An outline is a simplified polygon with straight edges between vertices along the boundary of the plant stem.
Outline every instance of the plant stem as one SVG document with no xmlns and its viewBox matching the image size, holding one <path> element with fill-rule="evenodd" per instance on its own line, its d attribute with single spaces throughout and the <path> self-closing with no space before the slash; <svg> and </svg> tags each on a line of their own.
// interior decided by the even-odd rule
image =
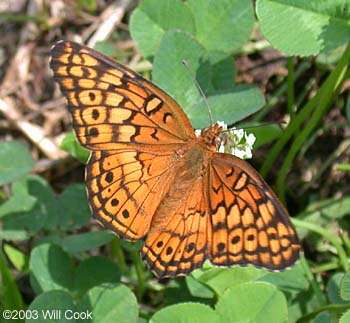
<svg viewBox="0 0 350 323">
<path fill-rule="evenodd" d="M 110 254 L 112 259 L 115 258 L 117 259 L 117 262 L 121 270 L 122 274 L 126 274 L 128 270 L 128 268 L 126 264 L 124 253 L 120 243 L 120 239 L 117 237 L 111 241 L 111 247 Z"/>
<path fill-rule="evenodd" d="M 336 248 L 339 259 L 340 264 L 345 273 L 349 270 L 349 265 L 347 256 L 338 238 L 333 235 L 332 233 L 318 225 L 301 220 L 294 218 L 290 219 L 292 220 L 293 224 L 297 227 L 305 228 L 316 233 L 320 235 L 329 241 Z"/>
<path fill-rule="evenodd" d="M 130 250 L 130 253 L 133 263 L 134 264 L 138 282 L 138 285 L 136 291 L 137 297 L 139 301 L 141 301 L 144 293 L 145 287 L 145 282 L 143 272 L 143 264 L 140 259 L 140 256 L 137 250 Z"/>
</svg>

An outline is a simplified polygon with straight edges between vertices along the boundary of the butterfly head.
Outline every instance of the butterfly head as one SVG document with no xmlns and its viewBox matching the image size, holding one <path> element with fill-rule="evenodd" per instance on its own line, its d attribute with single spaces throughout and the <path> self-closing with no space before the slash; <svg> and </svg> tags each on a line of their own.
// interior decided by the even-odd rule
<svg viewBox="0 0 350 323">
<path fill-rule="evenodd" d="M 220 143 L 219 135 L 222 129 L 222 127 L 218 124 L 213 124 L 206 128 L 202 129 L 201 132 L 200 137 L 207 147 L 211 151 L 215 152 L 217 147 Z"/>
</svg>

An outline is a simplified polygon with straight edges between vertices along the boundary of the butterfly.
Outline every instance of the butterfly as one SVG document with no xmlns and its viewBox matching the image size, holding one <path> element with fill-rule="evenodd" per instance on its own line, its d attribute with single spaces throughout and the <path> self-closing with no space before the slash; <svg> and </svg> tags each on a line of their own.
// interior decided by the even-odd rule
<svg viewBox="0 0 350 323">
<path fill-rule="evenodd" d="M 301 247 L 295 230 L 285 209 L 272 190 L 255 169 L 246 162 L 229 154 L 216 152 L 217 139 L 222 129 L 218 124 L 212 124 L 197 137 L 188 118 L 177 102 L 157 86 L 121 64 L 94 50 L 70 41 L 59 41 L 52 47 L 50 64 L 55 79 L 68 102 L 68 107 L 73 119 L 73 126 L 79 143 L 91 151 L 90 157 L 86 166 L 86 184 L 89 203 L 94 217 L 105 227 L 120 237 L 129 241 L 145 240 L 140 254 L 157 278 L 184 276 L 202 266 L 207 259 L 215 266 L 252 265 L 274 271 L 282 270 L 293 265 L 298 258 Z"/>
</svg>

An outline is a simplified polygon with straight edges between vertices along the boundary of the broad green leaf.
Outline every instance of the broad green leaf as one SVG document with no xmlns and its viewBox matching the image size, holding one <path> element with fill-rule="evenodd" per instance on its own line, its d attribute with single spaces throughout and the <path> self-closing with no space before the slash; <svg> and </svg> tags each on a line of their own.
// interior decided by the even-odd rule
<svg viewBox="0 0 350 323">
<path fill-rule="evenodd" d="M 70 253 L 75 253 L 88 250 L 102 246 L 109 242 L 114 238 L 113 234 L 107 231 L 100 231 L 96 232 L 90 232 L 65 236 L 62 240 L 61 245 L 64 250 Z"/>
<path fill-rule="evenodd" d="M 350 310 L 347 310 L 341 317 L 339 321 L 339 323 L 346 323 L 350 322 Z"/>
<path fill-rule="evenodd" d="M 321 294 L 315 291 L 314 286 L 309 285 L 311 286 L 306 290 L 301 291 L 297 289 L 295 293 L 291 293 L 285 289 L 284 294 L 287 299 L 288 305 L 288 322 L 296 322 L 303 316 L 307 314 L 315 311 L 320 308 L 320 304 L 322 304 L 323 299 L 320 300 Z M 292 285 L 292 281 L 288 284 L 287 282 L 285 285 Z"/>
<path fill-rule="evenodd" d="M 180 303 L 195 302 L 209 302 L 213 299 L 214 293 L 210 288 L 199 282 L 194 279 L 192 273 L 191 275 L 181 279 L 172 280 L 171 284 L 167 285 L 162 294 L 162 298 L 164 299 L 162 303 L 162 307 L 168 306 Z"/>
<path fill-rule="evenodd" d="M 326 226 L 329 222 L 330 218 L 338 219 L 348 214 L 350 206 L 350 198 L 345 196 L 341 198 L 335 198 L 327 199 L 316 201 L 312 203 L 308 206 L 307 210 L 302 213 L 298 218 L 302 220 L 307 221 L 312 223 L 316 223 L 321 226 Z M 310 232 L 306 228 L 301 228 L 298 230 L 298 234 L 301 239 L 307 235 L 310 235 Z"/>
<path fill-rule="evenodd" d="M 160 310 L 153 315 L 149 323 L 205 323 L 205 322 L 216 323 L 222 322 L 217 314 L 213 309 L 206 305 L 198 303 L 183 303 L 166 307 Z"/>
<path fill-rule="evenodd" d="M 198 90 L 191 74 L 181 62 L 185 59 L 193 72 L 194 71 L 196 78 L 204 91 L 208 90 L 210 77 L 210 65 L 207 53 L 201 45 L 199 45 L 193 37 L 187 33 L 178 31 L 170 31 L 165 34 L 155 57 L 154 62 L 152 76 L 152 80 L 175 99 L 183 109 L 187 112 L 196 104 L 203 99 Z"/>
<path fill-rule="evenodd" d="M 244 322 L 275 323 L 286 322 L 288 317 L 288 309 L 286 300 L 282 292 L 281 292 L 274 286 L 268 283 L 256 282 L 248 282 L 228 289 L 221 295 L 219 295 L 219 299 L 216 305 L 216 311 L 222 318 L 222 322 Z"/>
<path fill-rule="evenodd" d="M 138 313 L 137 302 L 136 298 L 129 288 L 121 284 L 102 284 L 104 285 L 97 286 L 89 290 L 82 299 L 79 305 L 79 311 L 91 311 L 94 322 L 102 322 L 111 323 L 115 322 L 122 323 L 137 323 Z"/>
<path fill-rule="evenodd" d="M 222 51 L 227 53 L 231 53 L 240 48 L 244 42 L 248 39 L 252 31 L 254 20 L 254 13 L 252 3 L 251 1 L 233 0 L 188 0 L 187 2 L 194 16 L 196 30 L 195 35 L 197 40 L 209 51 Z"/>
<path fill-rule="evenodd" d="M 256 138 L 256 140 L 254 144 L 254 149 L 256 149 L 260 147 L 265 144 L 270 143 L 275 140 L 279 138 L 282 135 L 283 131 L 279 125 L 275 124 L 267 124 L 255 122 L 243 122 L 245 123 L 240 123 L 238 127 L 244 129 L 248 134 L 253 133 Z M 252 127 L 254 128 L 249 128 Z"/>
<path fill-rule="evenodd" d="M 321 211 L 323 216 L 330 218 L 340 218 L 344 216 L 349 214 L 350 206 L 350 198 L 346 196 L 343 196 L 345 197 L 325 200 L 321 201 L 324 206 Z"/>
<path fill-rule="evenodd" d="M 90 151 L 80 145 L 78 141 L 74 132 L 70 132 L 65 135 L 65 136 L 60 145 L 61 149 L 67 152 L 72 156 L 81 162 L 85 164 L 87 161 L 89 157 L 90 153 Z"/>
<path fill-rule="evenodd" d="M 331 276 L 327 283 L 327 293 L 330 303 L 335 304 L 343 304 L 347 302 L 345 300 L 341 298 L 340 290 L 340 286 L 341 282 L 344 277 L 344 273 L 338 272 Z"/>
<path fill-rule="evenodd" d="M 131 36 L 136 42 L 138 49 L 144 57 L 149 57 L 154 56 L 159 46 L 164 33 L 171 30 L 181 30 L 193 33 L 195 28 L 192 14 L 188 7 L 180 0 L 164 0 L 160 1 L 156 0 L 145 0 L 133 11 L 129 24 Z"/>
<path fill-rule="evenodd" d="M 254 113 L 263 107 L 265 103 L 264 97 L 257 87 L 248 85 L 241 85 L 233 88 L 232 91 L 220 94 L 213 95 L 208 97 L 208 101 L 212 111 L 214 121 L 224 121 L 226 124 L 231 125 L 248 116 Z M 201 129 L 209 126 L 208 109 L 204 100 L 203 99 L 189 111 L 187 111 L 190 118 L 195 129 Z"/>
<path fill-rule="evenodd" d="M 18 213 L 27 212 L 34 208 L 35 204 L 37 201 L 37 197 L 30 194 L 29 189 L 28 181 L 31 179 L 30 175 L 25 177 L 12 183 L 12 193 L 10 197 L 4 202 L 0 206 L 0 217 L 11 214 Z"/>
<path fill-rule="evenodd" d="M 1 219 L 3 219 L 3 226 L 1 234 L 3 238 L 14 240 L 23 240 L 34 234 L 44 227 L 49 217 L 54 215 L 57 210 L 57 203 L 54 192 L 51 187 L 44 178 L 34 175 L 30 175 L 19 181 L 17 189 L 23 193 L 17 194 L 10 198 L 13 199 L 12 205 L 24 203 L 23 204 L 26 208 L 35 201 L 34 205 L 26 211 L 11 212 Z M 22 196 L 29 199 L 25 201 L 21 200 Z"/>
<path fill-rule="evenodd" d="M 188 276 L 185 278 L 188 290 L 190 291 L 191 295 L 195 297 L 206 298 L 213 298 L 214 294 L 212 290 L 207 286 L 201 282 L 196 279 L 195 278 L 195 273 L 192 273 L 194 274 Z"/>
<path fill-rule="evenodd" d="M 22 143 L 15 141 L 10 142 L 4 142 L 0 143 L 0 185 L 6 184 L 14 181 L 19 179 L 28 173 L 34 166 L 34 162 L 27 148 Z"/>
<path fill-rule="evenodd" d="M 343 300 L 350 301 L 350 272 L 347 272 L 343 277 L 341 280 L 340 287 L 340 295 Z"/>
<path fill-rule="evenodd" d="M 39 293 L 56 289 L 65 290 L 72 290 L 73 282 L 73 270 L 71 258 L 58 246 L 51 244 L 42 244 L 33 249 L 30 256 L 30 281 L 33 288 L 37 294 Z"/>
<path fill-rule="evenodd" d="M 64 190 L 64 192 L 60 195 L 59 200 L 59 216 L 57 226 L 65 230 L 70 230 L 74 229 L 79 228 L 87 223 L 91 218 L 91 212 L 88 206 L 88 202 L 86 194 L 86 189 L 84 184 L 73 184 Z"/>
<path fill-rule="evenodd" d="M 209 57 L 210 63 L 212 67 L 212 73 L 211 86 L 210 93 L 221 92 L 228 90 L 232 90 L 236 76 L 236 69 L 234 61 L 231 55 L 227 55 L 226 53 L 215 51 L 209 53 Z"/>
<path fill-rule="evenodd" d="M 329 312 L 321 312 L 323 313 L 319 313 L 315 318 L 314 317 L 310 323 L 331 323 L 335 320 L 332 320 L 332 317 Z"/>
<path fill-rule="evenodd" d="M 275 48 L 289 55 L 299 55 L 301 56 L 314 55 L 334 49 L 349 41 L 350 37 L 350 13 L 349 4 L 342 0 L 311 0 L 307 1 L 301 0 L 258 0 L 256 6 L 256 10 L 262 32 Z"/>
<path fill-rule="evenodd" d="M 71 295 L 64 291 L 60 290 L 51 290 L 43 293 L 36 297 L 30 305 L 26 314 L 31 316 L 31 320 L 28 316 L 27 322 L 44 323 L 55 322 L 60 323 L 67 322 L 73 323 L 77 321 L 71 318 L 74 312 L 78 312 L 74 305 L 74 301 Z M 38 314 L 38 316 L 34 315 Z"/>
<path fill-rule="evenodd" d="M 264 270 L 253 267 L 243 267 L 237 266 L 237 267 L 221 269 L 222 268 L 214 268 L 204 273 L 199 277 L 197 277 L 197 280 L 206 285 L 211 287 L 216 293 L 218 295 L 222 294 L 225 290 L 231 287 L 247 282 L 255 281 L 260 278 L 266 275 L 268 272 Z"/>
<path fill-rule="evenodd" d="M 75 285 L 75 289 L 81 294 L 94 287 L 103 283 L 116 283 L 120 281 L 120 270 L 117 264 L 116 264 L 107 258 L 98 256 L 94 257 L 90 257 L 80 263 L 76 271 Z"/>
<path fill-rule="evenodd" d="M 114 56 L 116 54 L 117 48 L 113 42 L 99 41 L 94 45 L 94 49 L 101 52 L 106 55 L 110 57 Z"/>
<path fill-rule="evenodd" d="M 294 295 L 299 293 L 308 289 L 310 284 L 307 278 L 304 270 L 301 264 L 298 264 L 289 269 L 282 272 L 270 272 L 266 275 L 259 279 L 261 281 L 268 282 L 278 287 L 282 290 Z"/>
</svg>

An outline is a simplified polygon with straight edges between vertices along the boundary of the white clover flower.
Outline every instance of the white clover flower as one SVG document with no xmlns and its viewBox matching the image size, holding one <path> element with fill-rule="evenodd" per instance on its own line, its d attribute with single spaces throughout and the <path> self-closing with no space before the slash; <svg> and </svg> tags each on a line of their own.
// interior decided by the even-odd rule
<svg viewBox="0 0 350 323">
<path fill-rule="evenodd" d="M 196 129 L 195 132 L 195 134 L 198 138 L 201 134 L 201 130 L 200 129 Z"/>
<path fill-rule="evenodd" d="M 227 131 L 221 133 L 220 136 L 221 142 L 218 151 L 220 152 L 229 153 L 233 155 L 242 159 L 247 159 L 252 158 L 252 154 L 253 144 L 255 143 L 256 137 L 252 134 L 248 134 L 242 129 L 231 128 Z M 223 122 L 219 121 L 218 123 L 222 128 L 223 130 L 227 130 L 227 125 Z"/>
<path fill-rule="evenodd" d="M 221 121 L 217 121 L 217 123 L 225 132 L 221 132 L 219 136 L 220 142 L 218 149 L 219 152 L 224 153 L 228 153 L 233 155 L 242 159 L 247 159 L 252 158 L 252 151 L 256 138 L 253 134 L 248 134 L 242 129 L 237 129 L 234 127 L 228 130 L 225 122 Z M 194 130 L 197 137 L 201 135 L 201 130 Z"/>
</svg>

